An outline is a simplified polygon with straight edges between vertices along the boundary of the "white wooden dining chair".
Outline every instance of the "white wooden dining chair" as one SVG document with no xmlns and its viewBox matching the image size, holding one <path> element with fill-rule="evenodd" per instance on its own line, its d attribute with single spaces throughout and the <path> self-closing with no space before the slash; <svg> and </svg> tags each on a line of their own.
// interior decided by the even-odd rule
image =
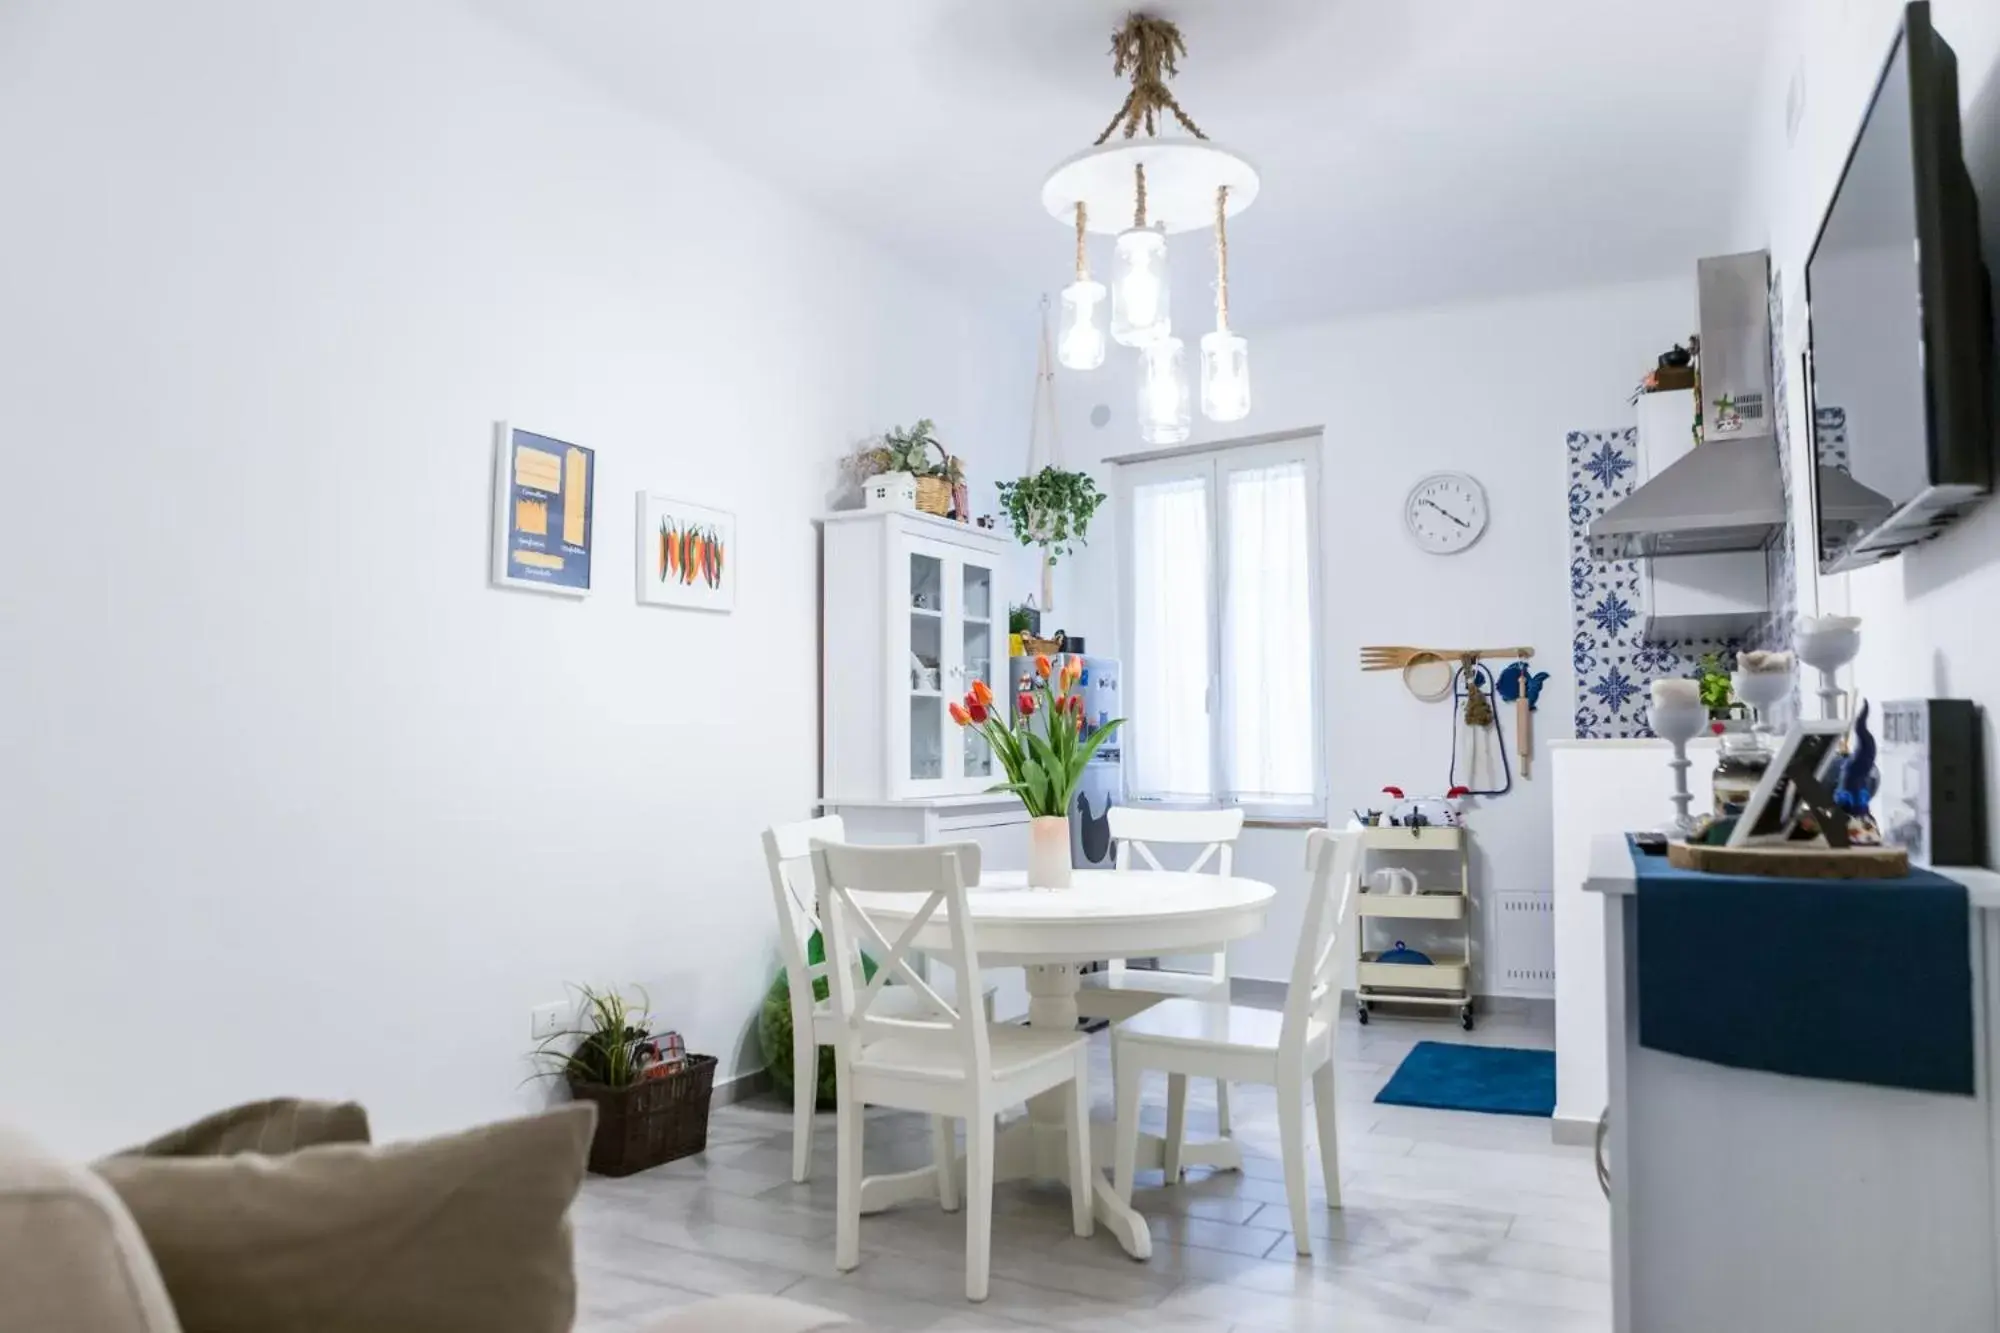
<svg viewBox="0 0 2000 1333">
<path fill-rule="evenodd" d="M 1117 1107 L 1113 1186 L 1129 1205 L 1136 1166 L 1141 1081 L 1146 1070 L 1165 1071 L 1171 1086 L 1193 1076 L 1267 1084 L 1276 1088 L 1285 1187 L 1297 1252 L 1310 1255 L 1304 1114 L 1306 1083 L 1311 1082 L 1328 1208 L 1340 1207 L 1334 1068 L 1340 986 L 1338 971 L 1351 920 L 1361 861 L 1359 834 L 1314 830 L 1309 834 L 1307 864 L 1313 876 L 1283 1012 L 1225 1003 L 1178 999 L 1162 1002 L 1112 1030 Z"/>
<path fill-rule="evenodd" d="M 1109 832 L 1116 845 L 1115 868 L 1120 871 L 1180 869 L 1199 872 L 1213 862 L 1220 877 L 1232 875 L 1234 846 L 1245 822 L 1243 809 L 1185 811 L 1113 806 L 1109 812 Z M 1226 1002 L 1231 997 L 1226 949 L 1172 960 L 1177 966 L 1152 969 L 1130 968 L 1124 959 L 1109 959 L 1106 970 L 1084 976 L 1077 999 L 1081 1017 L 1120 1023 L 1165 1000 L 1177 998 Z M 1185 1082 L 1180 1082 L 1178 1096 L 1170 1091 L 1165 1152 L 1176 1174 L 1185 1137 Z M 1218 1079 L 1216 1089 L 1218 1135 L 1226 1138 L 1232 1133 L 1227 1083 Z M 1170 867 L 1162 863 L 1154 847 L 1190 849 L 1188 865 Z"/>
<path fill-rule="evenodd" d="M 810 860 L 812 841 L 844 842 L 845 828 L 839 815 L 820 818 L 773 826 L 762 835 L 779 927 L 779 949 L 787 980 L 792 1020 L 793 1120 L 793 1181 L 802 1183 L 809 1179 L 814 1115 L 817 1099 L 819 1047 L 833 1045 L 836 1020 L 830 991 L 824 999 L 814 992 L 827 973 L 826 963 L 809 963 L 806 948 L 813 934 L 821 930 Z M 878 1002 L 877 1014 L 886 1015 L 904 1011 L 920 1015 L 930 1012 L 924 998 L 899 985 L 886 990 Z M 943 1145 L 940 1163 L 951 1163 L 949 1128 L 940 1118 L 933 1134 Z M 993 987 L 983 987 L 987 1015 L 991 1014 Z"/>
<path fill-rule="evenodd" d="M 933 989 L 911 963 L 911 944 L 925 924 L 940 914 L 949 926 L 951 965 L 960 978 L 981 975 L 965 889 L 980 875 L 980 848 L 970 843 L 898 847 L 863 847 L 815 840 L 811 845 L 821 918 L 827 929 L 834 1004 L 837 1099 L 836 1267 L 845 1272 L 859 1265 L 864 1107 L 882 1105 L 966 1120 L 966 1294 L 974 1302 L 988 1294 L 997 1115 L 1004 1108 L 1069 1085 L 1064 1101 L 1074 1233 L 1086 1237 L 1094 1230 L 1090 1144 L 1087 1037 L 1077 1031 L 990 1023 L 978 1004 L 953 1003 Z M 921 897 L 914 914 L 893 938 L 878 928 L 860 899 L 872 894 Z M 924 1017 L 885 1014 L 880 1007 L 891 975 L 928 1002 Z M 864 983 L 856 960 L 865 946 L 879 962 L 877 977 Z M 940 1162 L 941 1183 L 952 1177 L 948 1158 Z M 947 1211 L 953 1203 L 949 1184 L 941 1185 Z"/>
</svg>

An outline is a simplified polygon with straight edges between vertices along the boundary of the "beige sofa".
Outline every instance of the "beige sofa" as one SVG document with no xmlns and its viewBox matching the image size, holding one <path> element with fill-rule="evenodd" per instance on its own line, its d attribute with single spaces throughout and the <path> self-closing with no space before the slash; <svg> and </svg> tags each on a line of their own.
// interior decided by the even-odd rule
<svg viewBox="0 0 2000 1333">
<path fill-rule="evenodd" d="M 0 1333 L 182 1333 L 162 1278 L 133 1219 L 111 1188 L 94 1171 L 49 1157 L 24 1136 L 0 1127 Z M 774 1298 L 732 1297 L 679 1311 L 655 1326 L 653 1333 L 799 1333 L 845 1326 L 847 1321 L 822 1311 Z"/>
</svg>

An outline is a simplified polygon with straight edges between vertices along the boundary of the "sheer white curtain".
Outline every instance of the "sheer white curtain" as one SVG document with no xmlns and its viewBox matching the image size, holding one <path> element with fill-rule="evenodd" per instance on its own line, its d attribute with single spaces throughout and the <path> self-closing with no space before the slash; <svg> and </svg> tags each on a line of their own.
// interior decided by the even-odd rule
<svg viewBox="0 0 2000 1333">
<path fill-rule="evenodd" d="M 1225 572 L 1221 641 L 1223 798 L 1244 805 L 1310 805 L 1317 801 L 1315 761 L 1318 739 L 1313 694 L 1314 621 L 1310 601 L 1309 471 L 1302 460 L 1225 471 Z"/>
<path fill-rule="evenodd" d="M 1129 658 L 1124 667 L 1131 716 L 1126 783 L 1129 796 L 1142 799 L 1204 801 L 1214 797 L 1210 720 L 1207 707 L 1211 576 L 1208 474 L 1134 483 L 1131 492 L 1131 608 Z"/>
</svg>

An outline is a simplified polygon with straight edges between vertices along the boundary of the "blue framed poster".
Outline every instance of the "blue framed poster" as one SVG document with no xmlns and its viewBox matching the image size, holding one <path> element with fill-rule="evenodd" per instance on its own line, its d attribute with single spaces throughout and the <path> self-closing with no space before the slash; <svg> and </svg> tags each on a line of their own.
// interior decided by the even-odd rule
<svg viewBox="0 0 2000 1333">
<path fill-rule="evenodd" d="M 571 443 L 511 427 L 502 421 L 496 429 L 494 584 L 583 597 L 590 592 L 594 525 L 595 451 Z"/>
</svg>

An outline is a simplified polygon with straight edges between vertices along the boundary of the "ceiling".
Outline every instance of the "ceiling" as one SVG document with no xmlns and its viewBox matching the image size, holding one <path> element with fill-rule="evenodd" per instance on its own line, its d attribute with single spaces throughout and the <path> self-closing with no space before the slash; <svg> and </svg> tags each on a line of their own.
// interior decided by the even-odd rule
<svg viewBox="0 0 2000 1333">
<path fill-rule="evenodd" d="M 1679 274 L 1726 245 L 1772 0 L 1516 0 L 1162 0 L 1148 8 L 1179 21 L 1190 47 L 1173 90 L 1206 132 L 1255 161 L 1264 176 L 1258 202 L 1231 225 L 1231 312 L 1239 328 Z M 651 0 L 471 0 L 478 10 L 570 66 L 625 105 L 672 122 L 912 262 L 986 299 L 1025 302 L 1068 281 L 1069 236 L 1038 204 L 1047 170 L 1094 139 L 1126 91 L 1112 74 L 1108 38 L 1129 5 L 1121 0 L 760 0 L 705 4 Z M 1192 237 L 1175 242 L 1176 306 L 1207 303 L 1209 247 Z M 1108 242 L 1097 241 L 1096 267 L 1107 268 Z"/>
</svg>

